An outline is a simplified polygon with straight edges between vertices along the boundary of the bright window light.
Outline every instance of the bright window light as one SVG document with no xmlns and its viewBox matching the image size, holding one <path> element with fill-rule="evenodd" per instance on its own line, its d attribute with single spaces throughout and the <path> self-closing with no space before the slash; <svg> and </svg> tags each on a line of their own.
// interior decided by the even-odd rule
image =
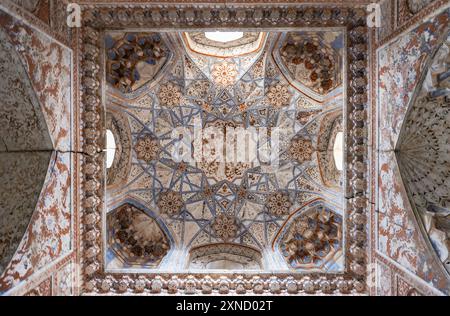
<svg viewBox="0 0 450 316">
<path fill-rule="evenodd" d="M 337 132 L 335 140 L 333 150 L 334 159 L 336 167 L 339 171 L 343 171 L 343 150 L 344 136 L 343 132 Z"/>
<path fill-rule="evenodd" d="M 111 168 L 112 165 L 115 157 L 116 149 L 116 144 L 114 136 L 111 130 L 107 130 L 106 133 L 106 165 L 108 169 Z"/>
<path fill-rule="evenodd" d="M 234 41 L 239 39 L 243 37 L 243 32 L 222 32 L 216 31 L 218 32 L 205 32 L 205 37 L 213 41 L 221 42 L 224 43 Z"/>
</svg>

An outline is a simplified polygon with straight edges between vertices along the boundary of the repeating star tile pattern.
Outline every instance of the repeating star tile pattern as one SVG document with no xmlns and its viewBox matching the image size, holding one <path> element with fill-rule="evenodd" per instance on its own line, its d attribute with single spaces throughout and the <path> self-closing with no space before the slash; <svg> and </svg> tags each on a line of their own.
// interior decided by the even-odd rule
<svg viewBox="0 0 450 316">
<path fill-rule="evenodd" d="M 108 90 L 109 106 L 112 110 L 120 112 L 128 118 L 133 146 L 131 168 L 127 182 L 123 185 L 108 188 L 110 210 L 124 201 L 136 201 L 163 224 L 163 228 L 173 241 L 174 248 L 188 250 L 198 247 L 224 242 L 250 247 L 261 251 L 278 252 L 272 245 L 278 234 L 286 228 L 285 223 L 291 215 L 304 212 L 303 205 L 317 198 L 332 202 L 338 213 L 342 213 L 343 189 L 326 187 L 321 177 L 316 149 L 320 131 L 325 116 L 330 112 L 342 117 L 343 106 L 342 83 L 334 87 L 332 101 L 319 102 L 288 80 L 284 68 L 278 66 L 273 56 L 274 45 L 281 34 L 273 32 L 268 34 L 265 44 L 261 49 L 249 55 L 229 58 L 222 60 L 212 56 L 199 55 L 182 45 L 174 46 L 173 58 L 167 61 L 171 68 L 164 72 L 139 94 L 133 93 L 133 99 L 120 97 L 120 91 Z M 174 132 L 177 137 L 179 128 L 193 132 L 198 121 L 203 128 L 214 127 L 224 132 L 224 142 L 228 141 L 228 127 L 280 129 L 279 167 L 270 166 L 261 156 L 247 162 L 223 162 L 218 160 L 176 161 L 171 153 L 178 151 L 172 136 Z M 201 145 L 192 140 L 183 138 L 181 142 L 186 146 L 194 149 L 194 156 L 199 148 L 203 148 L 203 154 L 210 155 L 208 139 L 204 133 Z M 323 265 L 322 261 L 314 267 L 326 271 L 340 271 L 342 264 Z M 172 43 L 183 42 L 177 33 L 169 33 L 162 36 Z M 267 146 L 271 141 L 270 135 L 257 144 L 257 149 Z M 299 268 L 283 263 L 286 270 Z M 337 49 L 335 53 L 342 59 L 342 50 Z M 336 243 L 342 246 L 342 239 Z"/>
</svg>

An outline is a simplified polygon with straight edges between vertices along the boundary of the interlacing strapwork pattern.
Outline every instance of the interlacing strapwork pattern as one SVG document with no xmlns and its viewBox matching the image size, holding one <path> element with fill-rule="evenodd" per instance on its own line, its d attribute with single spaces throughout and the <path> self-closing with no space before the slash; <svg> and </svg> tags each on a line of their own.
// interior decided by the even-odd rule
<svg viewBox="0 0 450 316">
<path fill-rule="evenodd" d="M 101 93 L 99 40 L 104 29 L 110 29 L 118 25 L 129 28 L 142 26 L 149 27 L 190 27 L 207 25 L 212 28 L 219 25 L 225 27 L 253 25 L 265 27 L 307 27 L 324 25 L 331 26 L 346 26 L 348 30 L 348 62 L 352 66 L 348 75 L 349 93 L 348 112 L 366 111 L 367 94 L 366 84 L 367 30 L 365 26 L 365 9 L 331 8 L 316 8 L 304 6 L 286 8 L 276 7 L 265 8 L 258 6 L 251 8 L 218 7 L 214 9 L 196 7 L 170 6 L 163 9 L 151 6 L 144 8 L 132 6 L 116 6 L 86 7 L 83 11 L 85 24 L 80 33 L 84 36 L 80 42 L 83 56 L 82 76 L 83 96 L 84 150 L 86 157 L 83 162 L 84 182 L 92 181 L 102 181 L 103 162 L 101 153 L 102 143 L 101 134 L 87 133 L 88 129 L 97 129 L 101 131 Z M 112 292 L 153 293 L 216 293 L 220 294 L 252 292 L 256 294 L 285 292 L 290 294 L 311 293 L 331 293 L 338 292 L 344 294 L 365 292 L 365 269 L 366 259 L 362 251 L 355 251 L 348 260 L 348 270 L 341 276 L 318 274 L 303 276 L 292 275 L 288 277 L 242 276 L 232 277 L 208 276 L 197 274 L 186 277 L 170 276 L 121 275 L 105 273 L 102 267 L 103 263 L 100 259 L 101 241 L 101 222 L 104 198 L 102 192 L 97 188 L 84 185 L 83 205 L 83 290 L 87 292 L 106 293 Z M 348 225 L 351 247 L 364 249 L 366 238 L 366 172 L 364 168 L 347 171 L 349 179 L 349 221 Z M 350 117 L 348 144 L 350 167 L 356 163 L 364 163 L 367 151 L 367 140 L 361 131 L 367 128 L 364 115 Z M 221 97 L 222 106 L 216 113 L 223 118 L 227 114 L 227 104 L 232 98 L 225 93 Z M 253 122 L 263 118 L 268 112 L 256 112 L 248 117 L 248 121 Z M 308 130 L 308 135 L 313 135 L 314 129 L 312 125 Z M 314 173 L 309 169 L 308 174 L 314 178 Z M 222 187 L 211 187 L 218 192 Z"/>
</svg>

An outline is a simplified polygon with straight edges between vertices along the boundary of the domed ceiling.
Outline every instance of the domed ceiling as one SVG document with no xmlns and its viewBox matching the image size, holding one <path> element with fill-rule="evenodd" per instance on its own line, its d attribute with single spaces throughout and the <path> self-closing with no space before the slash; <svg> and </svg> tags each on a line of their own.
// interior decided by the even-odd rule
<svg viewBox="0 0 450 316">
<path fill-rule="evenodd" d="M 344 269 L 344 180 L 333 151 L 337 136 L 343 132 L 344 87 L 343 83 L 344 57 L 344 35 L 338 31 L 309 31 L 294 32 L 244 33 L 239 38 L 228 41 L 212 40 L 202 32 L 180 33 L 111 33 L 106 36 L 106 56 L 107 104 L 106 127 L 114 136 L 117 150 L 107 177 L 107 234 L 106 269 L 113 270 L 136 268 L 154 271 L 230 270 L 305 271 L 339 272 Z"/>
</svg>

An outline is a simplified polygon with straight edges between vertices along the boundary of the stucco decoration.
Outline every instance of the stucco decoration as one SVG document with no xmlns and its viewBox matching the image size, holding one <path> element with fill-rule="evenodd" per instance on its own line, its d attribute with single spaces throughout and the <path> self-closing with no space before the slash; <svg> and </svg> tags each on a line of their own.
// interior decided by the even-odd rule
<svg viewBox="0 0 450 316">
<path fill-rule="evenodd" d="M 168 191 L 162 192 L 159 195 L 157 203 L 160 212 L 163 213 L 167 214 L 170 216 L 174 216 L 178 215 L 184 206 L 184 202 L 181 194 L 177 192 L 169 190 Z"/>
<path fill-rule="evenodd" d="M 159 265 L 161 261 L 167 253 L 170 247 L 168 239 L 155 220 L 133 205 L 126 204 L 108 214 L 109 238 L 109 244 L 112 250 L 128 265 L 137 265 L 145 267 L 154 267 Z"/>
<path fill-rule="evenodd" d="M 40 4 L 40 2 L 45 2 L 41 0 L 13 0 L 11 1 L 22 7 L 26 10 L 32 13 L 34 13 L 38 8 Z"/>
<path fill-rule="evenodd" d="M 43 0 L 38 3 L 31 1 L 18 3 L 30 10 L 32 14 L 6 0 L 1 3 L 0 18 L 0 74 L 2 78 L 0 86 L 0 135 L 1 175 L 0 202 L 2 234 L 0 288 L 0 293 L 25 293 L 35 281 L 40 279 L 44 271 L 48 275 L 59 268 L 54 261 L 67 259 L 74 245 L 73 216 L 77 209 L 72 202 L 72 189 L 73 171 L 72 164 L 77 154 L 73 153 L 72 119 L 78 112 L 72 110 L 72 50 L 49 34 L 48 18 L 50 1 Z M 45 291 L 36 291 L 46 295 L 52 294 L 53 289 L 45 287 Z M 95 182 L 90 182 L 91 187 L 95 188 Z"/>
<path fill-rule="evenodd" d="M 0 278 L 0 291 L 2 292 L 7 290 L 21 282 L 59 258 L 69 254 L 72 248 L 72 211 L 73 209 L 71 184 L 72 180 L 71 163 L 73 156 L 69 153 L 50 152 L 51 156 L 44 183 L 40 192 L 40 197 L 37 202 L 33 213 L 30 220 L 27 224 L 26 231 L 13 257 Z M 17 197 L 17 201 L 29 201 L 24 197 Z M 22 178 L 29 178 L 30 170 L 27 175 L 20 175 L 22 183 Z M 20 194 L 24 192 L 15 189 Z M 37 167 L 37 164 L 32 164 L 31 166 Z"/>
<path fill-rule="evenodd" d="M 212 100 L 206 101 L 204 97 L 202 102 L 206 110 L 218 96 L 214 95 L 218 88 L 229 88 L 222 97 L 223 101 L 223 106 L 219 109 L 225 112 L 220 116 L 226 117 L 229 112 L 228 107 L 225 103 L 230 103 L 230 98 L 233 97 L 232 89 L 241 78 L 250 76 L 249 70 L 261 56 L 265 45 L 267 36 L 265 34 L 259 36 L 257 48 L 242 55 L 242 51 L 246 45 L 223 49 L 225 52 L 208 53 L 195 50 L 189 43 L 189 37 L 181 35 L 181 43 L 183 44 L 182 55 L 184 55 L 186 67 L 185 72 L 186 79 L 192 79 L 195 86 L 200 88 L 198 80 L 202 79 L 202 90 L 207 89 L 208 94 L 206 96 Z M 215 89 L 205 86 L 205 80 L 213 83 L 217 86 Z M 261 91 L 261 87 L 254 87 L 253 95 L 257 95 Z M 209 50 L 215 47 L 216 50 L 221 49 L 220 45 L 213 44 L 215 46 L 209 46 Z M 260 78 L 261 72 L 253 73 L 253 78 Z"/>
<path fill-rule="evenodd" d="M 226 242 L 226 241 L 234 239 L 237 236 L 239 227 L 235 216 L 222 213 L 217 215 L 214 220 L 212 224 L 212 229 L 216 237 Z"/>
<path fill-rule="evenodd" d="M 319 204 L 309 208 L 299 214 L 290 222 L 288 227 L 279 241 L 279 246 L 282 254 L 290 267 L 295 269 L 302 268 L 318 268 L 341 256 L 342 242 L 341 238 L 342 234 L 342 217 L 324 206 Z"/>
<path fill-rule="evenodd" d="M 9 37 L 4 31 L 0 28 L 0 75 L 3 79 L 0 84 L 0 197 L 0 276 L 2 275 L 16 252 L 30 222 L 45 182 L 52 154 L 51 150 L 53 145 L 41 107 L 21 59 Z"/>
<path fill-rule="evenodd" d="M 342 82 L 342 72 L 340 71 L 343 62 L 342 49 L 344 45 L 343 35 L 338 32 L 306 32 L 290 32 L 284 35 L 280 38 L 279 47 L 276 51 L 276 56 L 280 63 L 281 67 L 286 69 L 290 78 L 292 78 L 293 84 L 303 88 L 306 93 L 310 92 L 310 96 L 314 99 L 321 100 L 322 96 L 326 95 L 339 86 Z"/>
<path fill-rule="evenodd" d="M 124 93 L 133 92 L 142 86 L 155 78 L 155 77 L 167 61 L 170 56 L 168 49 L 160 34 L 156 33 L 141 34 L 135 33 L 130 33 L 123 35 L 116 35 L 106 36 L 105 43 L 107 50 L 107 82 Z"/>
<path fill-rule="evenodd" d="M 310 161 L 314 158 L 312 157 L 314 150 L 311 140 L 303 137 L 297 137 L 293 139 L 292 139 L 290 143 L 289 150 L 289 158 L 301 164 L 302 163 Z"/>
<path fill-rule="evenodd" d="M 416 98 L 405 119 L 397 146 L 397 156 L 402 177 L 406 184 L 413 204 L 435 251 L 447 270 L 450 271 L 450 199 L 449 195 L 450 189 L 450 174 L 449 163 L 450 151 L 448 147 L 448 134 L 450 119 L 449 105 L 450 101 L 449 83 L 450 63 L 450 37 L 447 37 L 436 53 L 429 65 L 430 69 L 425 74 L 422 85 L 418 86 Z"/>
<path fill-rule="evenodd" d="M 72 85 L 72 72 L 71 68 L 72 62 L 72 50 L 40 31 L 0 10 L 0 25 L 8 37 L 10 42 L 20 57 L 20 63 L 25 70 L 32 86 L 35 96 L 39 102 L 42 113 L 45 119 L 52 142 L 52 148 L 66 152 L 72 150 L 72 124 L 71 119 Z"/>
<path fill-rule="evenodd" d="M 107 190 L 110 206 L 130 197 L 147 206 L 170 230 L 178 248 L 187 250 L 212 243 L 226 242 L 255 248 L 263 253 L 288 217 L 306 201 L 321 195 L 342 205 L 343 190 L 326 195 L 320 177 L 316 152 L 316 145 L 321 133 L 319 127 L 324 112 L 318 110 L 300 125 L 298 121 L 299 115 L 312 100 L 290 86 L 269 52 L 281 32 L 267 32 L 266 45 L 262 48 L 258 58 L 237 55 L 219 62 L 214 56 L 203 56 L 199 59 L 190 59 L 192 52 L 183 44 L 180 33 L 168 32 L 163 36 L 174 45 L 173 55 L 180 56 L 152 84 L 134 93 L 136 100 L 121 99 L 121 93 L 107 92 L 108 104 L 129 121 L 133 151 L 132 164 L 126 183 L 117 192 L 114 187 Z M 342 96 L 338 95 L 322 105 L 342 110 L 344 105 Z M 276 135 L 275 128 L 280 129 L 280 147 L 268 154 L 271 146 L 275 147 L 271 135 Z M 196 124 L 203 128 L 198 138 L 183 134 L 184 130 L 191 132 L 197 129 Z M 180 162 L 180 134 L 183 145 L 191 150 Z M 278 155 L 281 161 L 278 165 L 270 166 L 269 155 Z M 256 142 L 256 133 L 259 129 L 260 141 Z M 335 265 L 335 269 L 340 270 L 342 265 Z M 224 157 L 218 156 L 217 152 L 224 153 Z M 335 87 L 342 92 L 343 86 Z M 211 72 L 207 76 L 203 71 Z"/>
<path fill-rule="evenodd" d="M 52 287 L 53 289 L 52 282 L 52 278 L 50 277 L 43 281 L 37 286 L 33 289 L 25 293 L 24 296 L 31 296 L 29 297 L 36 296 L 42 297 L 45 296 L 52 296 Z"/>
<path fill-rule="evenodd" d="M 397 0 L 395 1 L 385 1 L 385 9 L 390 11 L 385 11 L 384 18 L 393 21 L 385 24 L 390 26 L 388 27 L 384 26 L 386 29 L 386 34 L 384 35 L 389 35 L 389 32 L 394 32 L 398 28 L 408 24 L 412 24 L 416 18 L 420 18 L 420 16 L 425 16 L 433 11 L 427 8 L 430 8 L 432 3 L 436 4 L 436 8 L 440 5 L 446 1 L 436 0 Z"/>
<path fill-rule="evenodd" d="M 54 274 L 53 277 L 53 294 L 51 295 L 58 296 L 77 296 L 77 289 L 78 285 L 76 281 L 78 276 L 77 273 L 77 266 L 74 259 L 68 260 L 68 262 L 64 262 Z"/>
<path fill-rule="evenodd" d="M 149 134 L 143 134 L 137 141 L 134 147 L 134 150 L 136 154 L 137 159 L 141 160 L 147 163 L 149 163 L 153 161 L 158 160 L 161 149 L 160 150 L 159 142 L 156 138 Z"/>
<path fill-rule="evenodd" d="M 67 5 L 72 2 L 69 0 L 6 0 L 1 2 L 8 8 L 9 8 L 24 20 L 32 23 L 45 33 L 53 37 L 66 44 L 70 43 L 72 37 L 71 34 L 71 29 L 67 24 Z"/>
<path fill-rule="evenodd" d="M 126 27 L 177 27 L 194 28 L 202 25 L 227 27 L 253 25 L 276 28 L 280 27 L 347 26 L 349 64 L 353 65 L 347 77 L 349 81 L 349 112 L 365 111 L 367 99 L 366 90 L 366 52 L 367 30 L 364 26 L 366 12 L 362 9 L 331 8 L 322 9 L 306 6 L 291 8 L 273 6 L 248 8 L 232 6 L 211 8 L 192 6 L 186 7 L 169 5 L 162 10 L 156 6 L 115 6 L 113 11 L 108 5 L 98 7 L 94 5 L 83 11 L 82 53 L 85 59 L 96 65 L 100 63 L 101 55 L 97 49 L 103 30 L 110 28 L 118 21 Z M 91 293 L 181 293 L 192 294 L 196 293 L 241 294 L 248 292 L 259 294 L 284 292 L 292 294 L 307 293 L 339 293 L 344 294 L 365 292 L 366 259 L 363 250 L 349 256 L 349 263 L 342 274 L 277 275 L 272 277 L 265 275 L 228 275 L 194 273 L 190 276 L 182 275 L 127 275 L 102 272 L 102 256 L 96 256 L 102 248 L 99 227 L 104 196 L 99 192 L 84 187 L 85 195 L 91 203 L 85 206 L 83 218 L 84 239 L 90 239 L 83 250 L 83 271 L 84 291 Z M 145 180 L 132 182 L 150 185 L 157 182 L 156 189 L 129 191 L 130 195 L 139 195 L 140 201 L 152 204 L 158 193 L 175 183 L 184 183 L 166 176 L 172 173 L 175 177 L 188 174 L 192 178 L 186 188 L 200 187 L 198 194 L 182 199 L 188 204 L 204 204 L 208 209 L 197 213 L 195 223 L 170 222 L 169 230 L 179 229 L 185 225 L 194 226 L 204 221 L 211 223 L 217 213 L 212 207 L 218 210 L 241 203 L 255 192 L 247 191 L 262 181 L 273 186 L 272 178 L 260 175 L 263 170 L 253 173 L 249 186 L 240 188 L 233 185 L 220 183 L 208 186 L 194 166 L 187 164 L 172 164 L 166 159 L 161 166 L 164 181 L 158 182 Z M 238 71 L 236 79 L 246 92 L 242 103 L 233 98 L 233 91 L 221 92 L 212 107 L 207 97 L 198 101 L 199 113 L 220 110 L 212 113 L 213 117 L 229 120 L 235 117 L 240 124 L 244 121 L 265 125 L 272 121 L 270 116 L 283 112 L 283 108 L 276 111 L 267 107 L 265 111 L 255 111 L 250 107 L 256 107 L 258 98 L 265 100 L 266 87 L 277 83 L 288 84 L 280 75 L 276 64 L 261 59 L 262 52 L 272 53 L 263 49 L 245 63 L 236 63 Z M 352 247 L 359 249 L 366 244 L 366 180 L 364 171 L 351 169 L 347 173 L 349 177 L 349 232 Z M 151 126 L 157 117 L 162 116 L 156 125 L 167 133 L 173 125 L 170 119 L 177 116 L 161 115 L 162 111 L 176 111 L 178 117 L 188 118 L 187 112 L 174 109 L 159 108 L 159 101 L 150 94 L 135 101 L 142 106 L 129 111 L 134 114 L 138 111 L 152 112 L 152 102 L 156 102 L 157 111 L 143 121 L 134 119 L 132 125 L 137 137 L 147 130 L 161 138 Z M 168 79 L 182 87 L 184 70 L 188 70 L 185 80 L 196 80 L 204 82 L 211 79 L 212 63 L 207 59 L 193 56 L 190 52 L 189 59 L 177 58 L 176 64 L 185 63 L 198 67 L 174 65 Z M 367 140 L 362 132 L 366 129 L 365 120 L 352 115 L 347 146 L 351 148 L 349 158 L 353 162 L 363 162 L 367 148 Z M 83 105 L 89 113 L 102 113 L 99 84 L 101 80 L 99 71 L 88 66 L 83 71 L 83 82 L 89 83 L 84 96 Z M 307 202 L 316 185 L 315 181 L 319 176 L 314 162 L 305 169 L 304 179 L 298 179 L 288 191 L 303 188 L 308 188 L 290 200 L 300 203 Z M 85 146 L 87 156 L 83 166 L 84 171 L 103 167 L 96 160 L 99 141 L 95 140 Z M 304 111 L 315 107 L 316 102 L 302 96 L 291 98 L 291 104 Z M 263 236 L 259 225 L 250 220 L 247 225 L 255 226 L 247 229 L 240 240 L 250 243 L 255 241 L 248 234 Z M 303 133 L 317 142 L 318 123 L 311 117 L 311 123 L 305 126 Z M 209 224 L 196 236 L 201 243 L 211 243 Z M 193 235 L 184 235 L 180 242 L 178 234 L 174 234 L 175 242 L 181 244 L 192 239 Z M 95 115 L 87 117 L 90 124 L 101 126 L 101 121 Z M 261 69 L 265 69 L 268 78 L 267 85 L 262 85 Z M 239 192 L 234 204 L 229 202 L 228 192 L 234 195 Z M 146 178 L 155 166 L 144 166 Z M 188 107 L 187 98 L 182 98 L 180 107 Z M 101 171 L 84 176 L 89 177 L 101 177 Z M 218 197 L 218 201 L 211 201 L 211 192 Z M 254 195 L 258 205 L 265 202 Z M 335 106 L 344 100 L 337 98 Z M 248 108 L 246 116 L 240 110 Z M 206 60 L 205 67 L 199 65 Z M 203 210 L 193 206 L 192 210 Z M 191 247 L 200 245 L 192 242 Z M 290 87 L 290 92 L 296 94 Z"/>
<path fill-rule="evenodd" d="M 424 296 L 419 291 L 406 281 L 404 280 L 400 277 L 398 277 L 397 280 L 397 295 L 400 296 Z"/>
</svg>

